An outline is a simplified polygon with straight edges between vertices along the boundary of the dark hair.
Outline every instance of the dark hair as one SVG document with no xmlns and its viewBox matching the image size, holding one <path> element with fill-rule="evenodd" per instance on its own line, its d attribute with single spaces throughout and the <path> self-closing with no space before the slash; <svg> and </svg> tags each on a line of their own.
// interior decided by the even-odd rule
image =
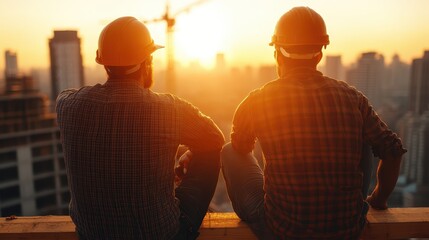
<svg viewBox="0 0 429 240">
<path fill-rule="evenodd" d="M 141 76 L 141 71 L 143 70 L 143 66 L 140 66 L 140 69 L 128 74 L 126 72 L 136 66 L 134 65 L 130 66 L 105 66 L 106 72 L 110 80 L 111 79 L 132 79 L 139 80 Z"/>
</svg>

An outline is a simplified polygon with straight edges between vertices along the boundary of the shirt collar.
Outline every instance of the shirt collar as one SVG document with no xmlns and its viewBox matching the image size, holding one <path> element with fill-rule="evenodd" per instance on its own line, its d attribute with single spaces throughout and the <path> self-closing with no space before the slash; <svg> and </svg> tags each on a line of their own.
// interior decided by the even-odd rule
<svg viewBox="0 0 429 240">
<path fill-rule="evenodd" d="M 142 81 L 138 81 L 134 79 L 115 79 L 109 78 L 104 84 L 105 87 L 122 88 L 140 88 L 140 89 L 144 90 L 146 89 Z"/>
<path fill-rule="evenodd" d="M 291 79 L 301 79 L 299 80 L 308 79 L 312 79 L 322 77 L 323 75 L 322 73 L 313 68 L 307 67 L 296 67 L 285 73 L 280 79 L 286 79 L 284 80 Z"/>
</svg>

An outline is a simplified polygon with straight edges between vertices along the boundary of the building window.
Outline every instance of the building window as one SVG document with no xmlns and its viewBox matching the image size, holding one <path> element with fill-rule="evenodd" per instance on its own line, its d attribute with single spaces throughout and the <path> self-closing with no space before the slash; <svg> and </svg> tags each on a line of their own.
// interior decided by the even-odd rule
<svg viewBox="0 0 429 240">
<path fill-rule="evenodd" d="M 36 198 L 36 206 L 38 210 L 50 207 L 56 207 L 57 202 L 56 201 L 56 196 L 55 194 L 51 194 L 49 195 Z"/>
<path fill-rule="evenodd" d="M 27 144 L 27 138 L 25 137 L 17 137 L 13 138 L 9 138 L 0 140 L 0 146 L 5 147 L 3 148 L 9 147 L 13 147 L 25 145 Z"/>
<path fill-rule="evenodd" d="M 58 140 L 62 139 L 61 138 L 60 131 L 56 131 L 55 133 L 57 141 Z"/>
<path fill-rule="evenodd" d="M 64 152 L 63 151 L 62 144 L 58 144 L 57 147 L 57 151 L 60 153 Z"/>
<path fill-rule="evenodd" d="M 18 170 L 16 166 L 15 167 L 11 167 L 2 169 L 0 169 L 0 183 L 5 182 L 11 181 L 18 180 Z"/>
<path fill-rule="evenodd" d="M 67 175 L 61 175 L 60 178 L 61 186 L 64 187 L 68 187 L 68 182 Z"/>
<path fill-rule="evenodd" d="M 19 199 L 20 197 L 20 190 L 19 186 L 11 186 L 13 187 L 9 187 L 0 189 L 0 202 L 4 202 L 15 199 Z"/>
<path fill-rule="evenodd" d="M 54 170 L 54 164 L 52 159 L 47 160 L 34 162 L 33 163 L 33 173 L 36 175 L 43 173 L 47 173 L 55 171 Z"/>
<path fill-rule="evenodd" d="M 63 157 L 59 157 L 58 159 L 58 163 L 61 170 L 65 170 L 65 165 L 64 158 Z"/>
<path fill-rule="evenodd" d="M 61 195 L 61 202 L 64 204 L 66 204 L 70 202 L 70 192 L 68 191 L 66 192 L 62 192 Z"/>
<path fill-rule="evenodd" d="M 34 157 L 49 156 L 53 154 L 53 151 L 52 146 L 48 145 L 50 146 L 44 146 L 36 147 L 32 148 L 32 156 Z"/>
<path fill-rule="evenodd" d="M 18 205 L 15 205 L 8 207 L 1 208 L 1 216 L 4 217 L 10 216 L 13 215 L 22 215 L 22 209 L 20 204 L 16 204 Z"/>
<path fill-rule="evenodd" d="M 30 137 L 31 142 L 33 143 L 37 142 L 50 141 L 52 140 L 52 134 L 50 133 L 45 133 L 41 134 L 33 135 Z"/>
<path fill-rule="evenodd" d="M 17 152 L 15 151 L 8 151 L 10 152 L 0 153 L 0 164 L 7 163 L 17 162 Z"/>
<path fill-rule="evenodd" d="M 36 193 L 37 192 L 42 192 L 40 191 L 55 189 L 55 180 L 54 176 L 50 176 L 52 177 L 48 177 L 35 180 L 34 185 Z"/>
</svg>

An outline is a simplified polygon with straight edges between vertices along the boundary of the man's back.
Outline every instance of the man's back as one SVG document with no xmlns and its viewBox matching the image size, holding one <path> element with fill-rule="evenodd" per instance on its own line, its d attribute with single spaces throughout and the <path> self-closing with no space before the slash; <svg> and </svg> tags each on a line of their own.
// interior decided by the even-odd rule
<svg viewBox="0 0 429 240">
<path fill-rule="evenodd" d="M 70 209 L 71 218 L 77 223 L 78 231 L 90 239 L 102 238 L 137 239 L 170 239 L 177 233 L 179 226 L 179 204 L 174 195 L 174 158 L 179 144 L 186 144 L 197 149 L 223 144 L 223 140 L 207 121 L 198 117 L 199 111 L 186 102 L 168 94 L 157 94 L 132 82 L 109 80 L 106 84 L 83 88 L 78 91 L 65 91 L 59 96 L 57 105 L 58 121 L 61 131 L 72 199 Z M 208 142 L 200 143 L 206 133 Z"/>
<path fill-rule="evenodd" d="M 365 114 L 372 111 L 363 95 L 345 83 L 324 77 L 319 72 L 305 68 L 297 68 L 285 78 L 276 80 L 253 92 L 242 102 L 235 115 L 232 142 L 236 149 L 246 148 L 247 139 L 258 138 L 264 153 L 266 164 L 264 172 L 266 198 L 266 217 L 268 225 L 278 235 L 295 236 L 305 238 L 319 235 L 325 237 L 356 237 L 360 232 L 364 218 L 361 214 L 363 209 L 362 182 L 362 171 L 360 164 L 363 137 L 362 133 L 373 124 L 380 124 L 386 127 L 384 135 L 392 134 L 382 122 L 378 122 L 374 119 L 365 119 Z M 383 137 L 368 134 L 364 136 L 371 142 Z M 381 130 L 377 130 L 374 134 L 379 134 Z"/>
</svg>

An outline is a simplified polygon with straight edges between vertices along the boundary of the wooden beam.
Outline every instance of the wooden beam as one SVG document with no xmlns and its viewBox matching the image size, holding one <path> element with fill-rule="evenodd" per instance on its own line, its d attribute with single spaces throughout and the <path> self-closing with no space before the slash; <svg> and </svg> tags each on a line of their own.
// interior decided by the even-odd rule
<svg viewBox="0 0 429 240">
<path fill-rule="evenodd" d="M 416 238 L 429 238 L 429 208 L 393 208 L 385 211 L 378 211 L 371 209 L 368 214 L 368 223 L 362 235 L 362 239 L 393 239 Z M 36 216 L 32 217 L 18 217 L 9 221 L 4 218 L 0 218 L 0 239 L 15 240 L 77 240 L 75 230 L 75 226 L 69 216 Z M 235 213 L 208 213 L 204 219 L 200 229 L 200 237 L 197 239 L 206 240 L 223 239 L 230 240 L 234 239 L 241 240 L 247 239 L 251 240 L 256 238 L 248 226 L 237 217 Z"/>
<path fill-rule="evenodd" d="M 384 211 L 370 210 L 367 216 L 368 222 L 362 236 L 363 239 L 396 239 L 419 238 L 429 238 L 429 208 L 391 208 Z"/>
<path fill-rule="evenodd" d="M 8 220 L 5 218 L 0 218 L 0 240 L 6 239 L 11 240 L 55 240 L 78 240 L 77 236 L 75 232 L 75 226 L 70 217 L 68 216 L 34 216 L 30 217 L 17 217 L 16 219 Z"/>
</svg>

